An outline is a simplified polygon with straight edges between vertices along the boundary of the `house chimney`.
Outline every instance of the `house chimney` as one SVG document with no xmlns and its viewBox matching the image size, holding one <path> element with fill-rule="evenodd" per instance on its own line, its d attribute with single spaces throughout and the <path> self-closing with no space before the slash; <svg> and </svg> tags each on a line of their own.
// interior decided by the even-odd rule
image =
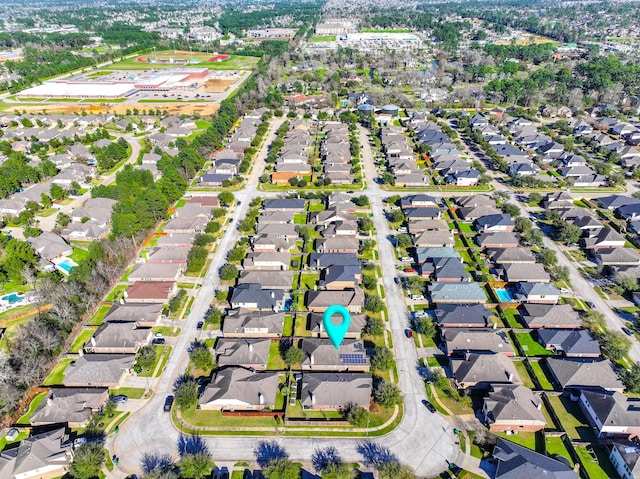
<svg viewBox="0 0 640 479">
<path fill-rule="evenodd" d="M 311 353 L 309 357 L 310 361 L 310 364 L 313 365 L 314 363 L 314 355 L 312 354 Z"/>
<path fill-rule="evenodd" d="M 465 361 L 469 361 L 470 359 L 470 354 L 468 350 L 465 354 Z"/>
<path fill-rule="evenodd" d="M 539 402 L 536 404 L 536 408 L 539 410 L 541 410 L 542 406 L 542 404 L 543 403 Z"/>
<path fill-rule="evenodd" d="M 273 291 L 271 291 L 270 295 L 272 299 L 275 298 L 275 292 Z"/>
<path fill-rule="evenodd" d="M 252 343 L 248 343 L 248 348 L 250 352 L 253 352 L 253 345 Z"/>
<path fill-rule="evenodd" d="M 94 348 L 96 346 L 96 342 L 94 337 L 92 336 L 90 339 L 91 344 Z"/>
<path fill-rule="evenodd" d="M 316 403 L 315 397 L 313 393 L 310 392 L 309 394 L 311 398 L 311 403 L 314 404 Z"/>
<path fill-rule="evenodd" d="M 511 382 L 512 382 L 513 378 L 513 373 L 508 373 L 508 381 Z"/>
<path fill-rule="evenodd" d="M 497 322 L 494 322 L 493 324 L 493 328 L 494 330 L 497 329 Z"/>
<path fill-rule="evenodd" d="M 263 394 L 259 392 L 258 395 L 259 404 L 262 405 L 264 405 L 264 398 Z"/>
</svg>

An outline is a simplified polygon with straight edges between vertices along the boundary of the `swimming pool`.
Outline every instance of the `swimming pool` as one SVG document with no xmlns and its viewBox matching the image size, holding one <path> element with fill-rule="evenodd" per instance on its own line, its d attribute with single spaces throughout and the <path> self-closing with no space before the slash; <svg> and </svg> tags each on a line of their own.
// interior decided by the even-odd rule
<svg viewBox="0 0 640 479">
<path fill-rule="evenodd" d="M 495 288 L 496 295 L 497 295 L 500 302 L 512 302 L 515 300 L 514 299 L 506 288 Z"/>
<path fill-rule="evenodd" d="M 68 274 L 71 270 L 73 268 L 78 265 L 74 262 L 74 261 L 68 258 L 64 258 L 58 262 L 57 265 L 58 267 Z"/>
<path fill-rule="evenodd" d="M 23 295 L 16 293 L 11 293 L 11 294 L 3 296 L 1 299 L 4 301 L 8 302 L 9 304 L 13 304 L 24 300 L 24 295 Z"/>
</svg>

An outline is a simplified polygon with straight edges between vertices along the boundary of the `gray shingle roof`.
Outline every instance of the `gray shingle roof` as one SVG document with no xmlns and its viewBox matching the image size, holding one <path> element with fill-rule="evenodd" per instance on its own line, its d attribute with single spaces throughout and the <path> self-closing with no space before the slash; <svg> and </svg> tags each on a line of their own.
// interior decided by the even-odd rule
<svg viewBox="0 0 640 479">
<path fill-rule="evenodd" d="M 372 386 L 372 379 L 369 374 L 348 372 L 332 373 L 327 373 L 305 372 L 302 378 L 302 390 L 300 399 L 303 407 L 313 407 L 326 406 L 334 408 L 342 407 L 350 403 L 360 406 L 367 407 L 370 405 L 370 401 Z"/>
<path fill-rule="evenodd" d="M 574 472 L 571 468 L 561 462 L 555 460 L 509 441 L 499 438 L 493 454 L 498 461 L 495 479 L 578 479 L 578 474 Z"/>
<path fill-rule="evenodd" d="M 278 385 L 278 372 L 256 372 L 240 367 L 226 367 L 218 370 L 214 373 L 210 382 L 205 388 L 197 403 L 203 405 L 213 403 L 222 407 L 232 407 L 236 409 L 243 409 L 243 406 L 248 407 L 262 406 L 267 407 L 275 405 L 276 393 Z"/>
</svg>

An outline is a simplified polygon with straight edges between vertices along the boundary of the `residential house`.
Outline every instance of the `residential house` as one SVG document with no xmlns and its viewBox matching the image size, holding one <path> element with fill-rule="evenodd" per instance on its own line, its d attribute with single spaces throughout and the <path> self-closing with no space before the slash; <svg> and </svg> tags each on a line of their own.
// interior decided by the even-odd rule
<svg viewBox="0 0 640 479">
<path fill-rule="evenodd" d="M 582 390 L 580 393 L 579 404 L 588 421 L 597 432 L 599 438 L 618 437 L 625 439 L 637 439 L 640 434 L 640 401 L 636 398 L 630 398 L 617 391 L 602 391 Z"/>
<path fill-rule="evenodd" d="M 358 287 L 350 290 L 334 291 L 330 290 L 312 291 L 308 291 L 306 297 L 306 305 L 309 311 L 314 312 L 324 312 L 330 305 L 339 304 L 345 307 L 352 313 L 360 313 L 364 305 L 364 292 Z"/>
<path fill-rule="evenodd" d="M 517 248 L 520 244 L 520 235 L 514 232 L 490 232 L 486 233 L 482 233 L 476 236 L 476 243 L 482 248 L 489 248 L 493 249 L 500 248 Z"/>
<path fill-rule="evenodd" d="M 596 358 L 600 356 L 600 350 L 598 341 L 592 337 L 588 331 L 583 329 L 577 330 L 555 329 L 540 329 L 537 333 L 539 342 L 547 349 L 554 352 L 555 355 L 567 357 L 587 357 Z"/>
<path fill-rule="evenodd" d="M 527 281 L 518 283 L 516 288 L 517 290 L 516 296 L 520 301 L 528 303 L 551 304 L 556 304 L 560 298 L 560 292 L 552 283 L 531 282 Z"/>
<path fill-rule="evenodd" d="M 132 304 L 128 303 L 124 304 L 117 303 L 113 303 L 104 319 L 105 322 L 126 322 L 135 323 L 136 328 L 149 328 L 155 326 L 161 315 L 163 305 L 160 303 L 147 303 Z"/>
<path fill-rule="evenodd" d="M 478 283 L 472 282 L 451 283 L 447 282 L 440 282 L 436 281 L 431 283 L 428 288 L 432 302 L 438 305 L 442 303 L 487 303 L 486 295 Z"/>
<path fill-rule="evenodd" d="M 613 211 L 621 207 L 633 204 L 636 204 L 640 201 L 632 197 L 620 195 L 611 195 L 609 196 L 600 197 L 596 199 L 597 202 L 600 207 L 608 210 Z"/>
<path fill-rule="evenodd" d="M 337 349 L 329 339 L 313 338 L 302 338 L 300 347 L 305 355 L 305 357 L 301 364 L 302 370 L 325 371 L 369 371 L 370 364 L 367 352 L 362 341 L 353 339 L 344 339 Z"/>
<path fill-rule="evenodd" d="M 328 335 L 324 326 L 323 314 L 317 313 L 310 313 L 308 317 L 307 329 L 311 332 L 311 336 L 317 338 L 328 338 Z M 363 314 L 351 314 L 349 325 L 344 338 L 355 339 L 359 339 L 366 324 L 366 316 Z"/>
<path fill-rule="evenodd" d="M 498 437 L 498 441 L 493 453 L 493 457 L 497 460 L 497 466 L 494 479 L 578 479 L 580 475 L 564 462 L 556 460 L 527 448 Z"/>
<path fill-rule="evenodd" d="M 454 283 L 471 281 L 471 276 L 467 271 L 465 265 L 460 258 L 445 257 L 443 258 L 435 258 L 428 262 L 424 263 L 420 266 L 421 274 L 424 276 L 433 276 L 437 282 L 449 282 Z"/>
<path fill-rule="evenodd" d="M 161 282 L 175 282 L 182 272 L 182 265 L 177 263 L 141 263 L 136 265 L 135 265 L 132 271 L 129 275 L 128 280 L 132 282 L 143 281 L 152 282 L 150 281 Z"/>
<path fill-rule="evenodd" d="M 260 284 L 262 289 L 271 290 L 282 290 L 287 291 L 292 289 L 294 271 L 290 270 L 272 271 L 249 270 L 241 272 L 237 282 L 238 285 L 249 283 Z"/>
<path fill-rule="evenodd" d="M 614 248 L 619 248 L 624 247 L 626 240 L 622 235 L 610 228 L 603 228 L 594 237 L 584 238 L 581 241 L 585 249 Z"/>
<path fill-rule="evenodd" d="M 444 341 L 447 355 L 455 357 L 463 357 L 468 353 L 486 353 L 503 354 L 510 357 L 515 356 L 514 350 L 504 330 L 469 328 L 447 328 L 441 330 L 441 336 Z"/>
<path fill-rule="evenodd" d="M 178 247 L 154 247 L 148 252 L 147 259 L 147 263 L 171 263 L 186 266 L 188 256 L 192 246 L 180 246 Z"/>
<path fill-rule="evenodd" d="M 439 304 L 435 312 L 436 319 L 441 328 L 483 328 L 491 325 L 493 317 L 495 319 L 495 314 L 488 310 L 481 304 L 466 305 L 450 304 Z"/>
<path fill-rule="evenodd" d="M 520 306 L 520 316 L 524 324 L 527 328 L 536 329 L 544 328 L 555 329 L 576 329 L 582 327 L 582 320 L 577 312 L 569 304 L 538 304 L 531 303 Z"/>
<path fill-rule="evenodd" d="M 528 388 L 520 385 L 509 385 L 505 384 L 492 386 L 488 395 L 484 400 L 481 415 L 484 421 L 489 427 L 489 431 L 504 432 L 508 431 L 525 432 L 534 432 L 542 430 L 547 423 L 545 416 L 541 410 L 542 400 L 539 393 L 535 393 Z"/>
<path fill-rule="evenodd" d="M 260 283 L 244 283 L 236 286 L 233 290 L 231 297 L 229 301 L 232 308 L 243 308 L 260 311 L 280 311 L 283 306 L 285 298 L 285 294 L 283 290 L 277 289 L 264 289 Z"/>
<path fill-rule="evenodd" d="M 263 207 L 264 211 L 281 211 L 283 210 L 292 211 L 296 213 L 304 213 L 305 201 L 304 199 L 268 199 L 263 201 Z"/>
<path fill-rule="evenodd" d="M 251 339 L 229 338 L 219 338 L 216 344 L 215 350 L 216 362 L 220 366 L 239 366 L 256 370 L 265 370 L 269 356 L 269 352 L 271 343 L 271 339 Z"/>
<path fill-rule="evenodd" d="M 73 248 L 60 236 L 52 232 L 44 231 L 39 236 L 27 238 L 27 241 L 30 245 L 40 257 L 51 261 L 51 260 L 71 255 L 73 252 Z"/>
<path fill-rule="evenodd" d="M 560 192 L 548 193 L 546 197 L 543 201 L 541 206 L 547 210 L 552 209 L 556 209 L 574 207 L 573 198 L 570 193 L 563 191 Z"/>
<path fill-rule="evenodd" d="M 319 284 L 321 288 L 329 290 L 341 290 L 357 288 L 362 279 L 362 275 L 360 266 L 346 266 L 336 265 L 323 270 Z"/>
<path fill-rule="evenodd" d="M 291 258 L 290 253 L 282 252 L 258 252 L 256 253 L 249 253 L 242 262 L 242 266 L 245 271 L 254 270 L 276 271 L 280 270 L 284 271 L 289 269 Z"/>
<path fill-rule="evenodd" d="M 502 266 L 503 275 L 503 279 L 508 282 L 513 283 L 524 281 L 532 282 L 545 283 L 550 282 L 550 276 L 545 270 L 542 264 L 538 263 L 529 264 L 527 263 L 510 263 Z"/>
<path fill-rule="evenodd" d="M 451 358 L 450 361 L 453 377 L 459 389 L 488 389 L 491 385 L 500 384 L 522 384 L 521 379 L 511 359 L 504 355 L 500 354 L 486 354 L 468 353 L 462 358 Z"/>
<path fill-rule="evenodd" d="M 125 301 L 128 303 L 167 303 L 170 297 L 176 294 L 177 290 L 176 283 L 173 281 L 160 281 L 156 282 L 152 281 L 138 281 L 129 286 L 126 290 L 124 294 Z"/>
<path fill-rule="evenodd" d="M 254 311 L 243 308 L 229 310 L 223 320 L 222 333 L 224 337 L 233 338 L 247 337 L 272 338 L 276 338 L 281 337 L 285 318 L 285 312 L 268 312 Z"/>
<path fill-rule="evenodd" d="M 209 221 L 209 217 L 185 217 L 177 216 L 167 221 L 163 229 L 163 232 L 168 234 L 173 233 L 203 233 Z"/>
<path fill-rule="evenodd" d="M 157 247 L 181 247 L 192 246 L 195 239 L 196 233 L 174 233 L 158 237 L 156 244 Z"/>
<path fill-rule="evenodd" d="M 611 451 L 609 457 L 612 463 L 621 479 L 634 479 L 640 476 L 640 447 L 636 442 L 626 441 L 615 439 L 611 445 Z"/>
<path fill-rule="evenodd" d="M 357 253 L 359 249 L 359 241 L 357 238 L 345 237 L 336 237 L 332 238 L 326 238 L 315 240 L 315 249 L 320 253 Z"/>
<path fill-rule="evenodd" d="M 452 233 L 448 229 L 443 231 L 436 231 L 430 230 L 415 234 L 413 241 L 414 246 L 419 247 L 454 247 L 454 239 Z"/>
<path fill-rule="evenodd" d="M 561 390 L 582 390 L 582 389 L 615 391 L 622 392 L 624 389 L 624 385 L 616 373 L 613 364 L 607 359 L 574 359 L 546 358 L 546 363 L 555 383 Z"/>
<path fill-rule="evenodd" d="M 102 409 L 109 399 L 109 393 L 107 387 L 77 388 L 62 388 L 51 388 L 43 400 L 37 407 L 29 419 L 30 426 L 39 426 L 55 424 L 66 424 L 70 428 L 84 428 L 94 414 Z"/>
<path fill-rule="evenodd" d="M 300 401 L 303 409 L 316 410 L 343 410 L 354 405 L 369 409 L 373 384 L 371 375 L 357 372 L 303 372 Z"/>
<path fill-rule="evenodd" d="M 137 328 L 134 322 L 107 322 L 100 325 L 93 335 L 83 347 L 84 353 L 109 354 L 135 354 L 142 347 L 150 343 L 152 336 L 152 332 L 151 328 Z"/>
<path fill-rule="evenodd" d="M 277 393 L 279 382 L 279 373 L 268 371 L 259 372 L 241 367 L 225 367 L 215 371 L 212 375 L 210 382 L 206 385 L 198 400 L 199 407 L 203 410 L 229 410 L 234 411 L 263 410 L 275 407 Z"/>
<path fill-rule="evenodd" d="M 505 248 L 491 249 L 487 250 L 487 254 L 493 263 L 501 265 L 517 264 L 524 265 L 530 265 L 536 262 L 535 257 L 529 248 L 515 247 L 513 248 Z"/>
<path fill-rule="evenodd" d="M 311 253 L 309 256 L 309 267 L 316 270 L 321 269 L 336 265 L 351 266 L 360 266 L 361 263 L 356 254 L 350 253 Z"/>
<path fill-rule="evenodd" d="M 295 240 L 282 237 L 272 234 L 265 234 L 261 235 L 255 235 L 251 237 L 251 245 L 254 252 L 288 252 L 295 247 Z"/>
<path fill-rule="evenodd" d="M 508 214 L 498 214 L 494 215 L 483 216 L 475 220 L 476 231 L 485 233 L 492 232 L 511 232 L 514 230 L 515 224 Z"/>
<path fill-rule="evenodd" d="M 0 477 L 8 479 L 51 479 L 67 475 L 73 460 L 73 446 L 64 428 L 54 430 L 29 437 L 21 441 L 17 447 L 4 449 L 0 454 Z"/>
<path fill-rule="evenodd" d="M 125 377 L 133 372 L 133 367 L 136 358 L 134 354 L 84 354 L 74 361 L 70 363 L 64 372 L 64 378 L 61 383 L 67 387 L 79 387 L 84 386 L 117 388 L 121 386 Z"/>
</svg>

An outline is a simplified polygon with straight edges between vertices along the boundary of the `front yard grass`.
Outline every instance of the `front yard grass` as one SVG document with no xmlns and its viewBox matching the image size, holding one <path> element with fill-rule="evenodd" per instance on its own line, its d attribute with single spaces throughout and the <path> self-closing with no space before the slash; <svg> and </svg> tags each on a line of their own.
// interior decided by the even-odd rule
<svg viewBox="0 0 640 479">
<path fill-rule="evenodd" d="M 171 350 L 171 347 L 165 346 L 155 346 L 156 353 L 155 358 L 153 365 L 149 368 L 144 370 L 137 375 L 140 377 L 153 377 L 153 373 L 158 365 L 162 358 L 166 363 L 166 359 L 163 358 L 163 355 L 167 354 L 167 358 Z"/>
<path fill-rule="evenodd" d="M 549 356 L 553 354 L 552 352 L 546 349 L 533 338 L 531 333 L 518 332 L 513 334 L 520 345 L 525 356 Z"/>
<path fill-rule="evenodd" d="M 191 425 L 203 427 L 275 427 L 281 424 L 275 421 L 274 416 L 255 417 L 253 416 L 234 416 L 228 417 L 222 415 L 221 411 L 195 409 L 193 407 L 182 411 L 182 416 L 185 421 Z"/>
<path fill-rule="evenodd" d="M 122 388 L 112 389 L 109 391 L 111 396 L 124 395 L 131 399 L 139 399 L 143 398 L 146 390 L 145 388 L 141 388 L 121 387 Z"/>
<path fill-rule="evenodd" d="M 161 333 L 162 335 L 171 337 L 172 336 L 178 336 L 181 330 L 179 327 L 165 326 L 156 326 L 152 328 L 152 331 L 155 335 L 155 333 Z"/>
</svg>

